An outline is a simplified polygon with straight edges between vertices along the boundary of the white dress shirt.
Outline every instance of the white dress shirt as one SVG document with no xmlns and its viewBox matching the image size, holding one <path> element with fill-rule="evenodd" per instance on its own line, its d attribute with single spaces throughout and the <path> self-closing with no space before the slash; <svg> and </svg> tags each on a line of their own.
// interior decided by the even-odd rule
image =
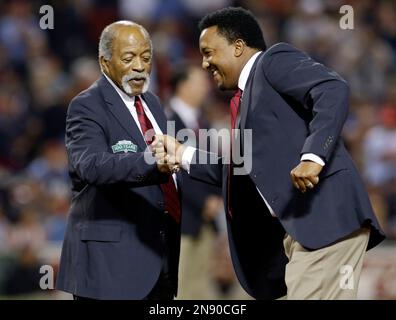
<svg viewBox="0 0 396 320">
<path fill-rule="evenodd" d="M 135 101 L 135 97 L 133 95 L 132 97 L 128 95 L 117 86 L 116 85 L 107 75 L 103 73 L 103 74 L 116 91 L 119 95 L 135 121 L 136 124 L 141 132 L 143 137 L 143 132 L 142 132 L 136 109 L 134 105 Z M 163 134 L 155 119 L 143 98 L 139 99 L 141 100 L 144 110 L 151 123 L 156 134 Z"/>
<path fill-rule="evenodd" d="M 141 128 L 136 109 L 134 104 L 135 102 L 135 98 L 133 95 L 132 97 L 128 95 L 117 86 L 115 84 L 107 75 L 103 73 L 105 77 L 116 91 L 119 95 L 132 116 L 141 133 L 144 139 L 144 135 Z M 144 111 L 151 123 L 156 134 L 163 135 L 163 133 L 153 115 L 147 105 L 145 101 L 141 97 L 142 106 L 143 104 Z M 173 173 L 173 178 L 175 182 L 176 188 L 177 186 L 176 175 Z"/>
<path fill-rule="evenodd" d="M 238 80 L 238 88 L 242 90 L 242 98 L 247 81 L 252 68 L 256 59 L 260 55 L 261 51 L 259 51 L 252 56 L 245 65 L 242 70 Z M 196 149 L 192 147 L 187 147 L 182 156 L 182 161 L 181 165 L 188 173 L 190 170 L 190 165 Z M 301 161 L 306 160 L 312 161 L 317 163 L 322 166 L 326 165 L 325 164 L 323 159 L 316 155 L 311 153 L 302 154 Z M 272 216 L 276 216 L 273 210 L 259 190 L 256 185 L 256 188 L 269 210 Z"/>
</svg>

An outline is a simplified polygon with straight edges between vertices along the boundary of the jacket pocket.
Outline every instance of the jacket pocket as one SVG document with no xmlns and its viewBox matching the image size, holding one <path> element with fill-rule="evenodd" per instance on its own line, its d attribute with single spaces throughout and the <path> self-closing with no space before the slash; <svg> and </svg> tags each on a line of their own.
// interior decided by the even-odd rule
<svg viewBox="0 0 396 320">
<path fill-rule="evenodd" d="M 343 170 L 348 169 L 348 165 L 347 160 L 345 157 L 341 157 L 340 155 L 335 155 L 333 159 L 328 163 L 327 162 L 319 176 L 319 178 L 326 178 L 338 172 Z"/>
<path fill-rule="evenodd" d="M 319 177 L 320 179 L 324 179 L 329 177 L 341 171 L 349 169 L 347 167 L 343 166 L 341 167 L 334 167 L 329 170 L 327 170 L 320 174 Z"/>
<path fill-rule="evenodd" d="M 121 230 L 122 230 L 121 226 L 113 225 L 88 224 L 87 224 L 81 228 L 80 233 L 80 240 L 85 241 L 89 241 L 112 242 L 119 242 L 121 239 Z"/>
</svg>

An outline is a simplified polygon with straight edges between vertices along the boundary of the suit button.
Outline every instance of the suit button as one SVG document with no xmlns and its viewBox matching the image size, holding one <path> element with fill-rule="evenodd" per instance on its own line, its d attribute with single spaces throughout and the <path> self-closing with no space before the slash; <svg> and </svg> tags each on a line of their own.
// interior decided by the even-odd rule
<svg viewBox="0 0 396 320">
<path fill-rule="evenodd" d="M 164 208 L 165 205 L 163 201 L 158 201 L 158 205 L 161 209 Z"/>
</svg>

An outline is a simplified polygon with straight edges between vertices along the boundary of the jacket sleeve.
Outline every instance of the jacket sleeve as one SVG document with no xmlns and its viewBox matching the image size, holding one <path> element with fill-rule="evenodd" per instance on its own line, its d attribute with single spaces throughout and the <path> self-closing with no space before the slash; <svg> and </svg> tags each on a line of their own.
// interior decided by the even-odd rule
<svg viewBox="0 0 396 320">
<path fill-rule="evenodd" d="M 194 179 L 209 184 L 219 187 L 222 187 L 222 158 L 218 157 L 216 154 L 197 149 L 193 157 L 190 167 L 190 176 Z"/>
<path fill-rule="evenodd" d="M 103 124 L 93 110 L 85 105 L 77 99 L 73 99 L 69 107 L 66 122 L 66 147 L 71 168 L 83 182 L 95 185 L 102 185 L 120 183 L 126 183 L 131 187 L 137 187 L 162 183 L 168 180 L 167 176 L 158 170 L 153 156 L 151 152 L 121 153 L 115 153 L 110 152 Z"/>
<path fill-rule="evenodd" d="M 307 109 L 313 114 L 309 126 L 309 134 L 306 139 L 300 154 L 312 153 L 328 161 L 337 142 L 348 113 L 349 99 L 349 88 L 346 82 L 335 72 L 330 70 L 322 64 L 316 62 L 303 52 L 298 50 L 290 45 L 282 43 L 275 46 L 266 53 L 267 59 L 262 59 L 266 62 L 262 64 L 264 73 L 271 86 L 279 93 L 290 97 L 298 102 L 303 107 Z"/>
</svg>

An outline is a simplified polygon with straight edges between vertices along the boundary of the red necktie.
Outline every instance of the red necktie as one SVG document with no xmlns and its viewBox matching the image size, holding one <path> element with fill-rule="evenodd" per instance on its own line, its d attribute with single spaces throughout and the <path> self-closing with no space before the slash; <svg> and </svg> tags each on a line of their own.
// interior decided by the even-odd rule
<svg viewBox="0 0 396 320">
<path fill-rule="evenodd" d="M 230 197 L 231 182 L 232 168 L 232 151 L 233 133 L 233 129 L 235 129 L 236 121 L 242 93 L 242 89 L 238 89 L 234 94 L 230 102 L 231 121 L 230 140 L 230 160 L 228 176 L 227 191 L 228 214 L 228 216 L 231 220 L 232 216 L 232 211 Z"/>
<path fill-rule="evenodd" d="M 238 112 L 238 110 L 242 93 L 242 89 L 238 89 L 234 94 L 230 102 L 231 120 L 231 129 L 235 129 L 235 125 Z"/>
<path fill-rule="evenodd" d="M 165 208 L 175 220 L 178 223 L 180 223 L 181 212 L 181 208 L 177 190 L 173 178 L 171 174 L 167 183 L 160 185 L 164 195 L 165 203 Z M 141 128 L 142 132 L 146 139 L 147 137 L 145 135 L 148 130 L 153 129 L 152 124 L 144 111 L 144 109 L 141 100 L 138 96 L 135 96 L 135 106 L 137 113 L 138 118 Z M 146 140 L 147 145 L 150 145 L 152 143 L 152 139 L 148 140 Z"/>
</svg>

